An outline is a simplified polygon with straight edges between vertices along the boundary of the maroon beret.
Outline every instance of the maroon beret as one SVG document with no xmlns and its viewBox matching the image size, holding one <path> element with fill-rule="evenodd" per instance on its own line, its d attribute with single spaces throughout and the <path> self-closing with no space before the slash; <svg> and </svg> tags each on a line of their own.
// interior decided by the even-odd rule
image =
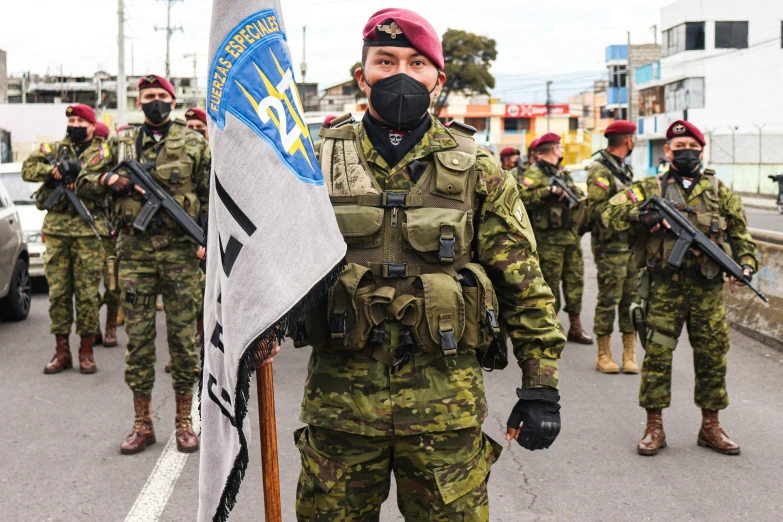
<svg viewBox="0 0 783 522">
<path fill-rule="evenodd" d="M 161 88 L 170 93 L 176 99 L 176 95 L 174 87 L 166 78 L 152 74 L 141 78 L 138 85 L 138 90 L 141 91 L 147 88 Z"/>
<path fill-rule="evenodd" d="M 410 47 L 414 48 L 431 60 L 440 71 L 444 68 L 444 59 L 442 46 L 440 38 L 430 23 L 415 12 L 400 8 L 385 8 L 372 15 L 365 26 L 363 32 L 364 46 L 389 46 Z"/>
<path fill-rule="evenodd" d="M 679 120 L 671 124 L 667 131 L 666 136 L 667 140 L 679 137 L 684 137 L 688 136 L 697 140 L 703 147 L 706 146 L 706 141 L 701 131 L 692 124 L 687 121 Z"/>
<path fill-rule="evenodd" d="M 503 157 L 505 156 L 520 155 L 520 151 L 517 149 L 513 147 L 504 147 L 500 152 L 500 156 Z"/>
<path fill-rule="evenodd" d="M 101 122 L 96 122 L 95 124 L 94 135 L 105 139 L 109 137 L 110 131 L 108 126 Z"/>
<path fill-rule="evenodd" d="M 536 145 L 536 149 L 546 144 L 553 143 L 559 144 L 561 141 L 561 137 L 557 134 L 551 132 L 546 134 L 538 139 L 538 143 Z"/>
<path fill-rule="evenodd" d="M 538 146 L 539 142 L 539 139 L 535 139 L 531 141 L 529 145 L 529 150 L 531 150 L 535 151 Z"/>
<path fill-rule="evenodd" d="M 86 105 L 82 104 L 75 104 L 67 107 L 65 112 L 67 117 L 75 116 L 80 117 L 85 120 L 91 123 L 96 124 L 96 118 L 94 110 L 90 107 Z"/>
<path fill-rule="evenodd" d="M 337 115 L 327 115 L 323 122 L 323 127 L 329 127 L 331 124 L 333 120 L 337 118 Z"/>
<path fill-rule="evenodd" d="M 611 123 L 605 130 L 604 135 L 607 136 L 614 134 L 633 134 L 637 131 L 637 126 L 633 123 L 629 121 L 622 120 L 618 120 Z"/>
<path fill-rule="evenodd" d="M 204 109 L 198 108 L 190 108 L 185 114 L 186 120 L 196 120 L 200 121 L 205 124 L 207 124 L 206 117 L 206 113 Z"/>
</svg>

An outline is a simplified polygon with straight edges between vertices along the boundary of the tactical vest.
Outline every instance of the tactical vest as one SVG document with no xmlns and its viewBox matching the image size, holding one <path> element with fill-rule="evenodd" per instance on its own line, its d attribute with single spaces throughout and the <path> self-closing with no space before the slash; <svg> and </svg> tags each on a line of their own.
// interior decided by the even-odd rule
<svg viewBox="0 0 783 522">
<path fill-rule="evenodd" d="M 76 216 L 77 212 L 64 196 L 63 196 L 55 203 L 51 209 L 47 209 L 45 204 L 50 195 L 54 192 L 56 185 L 51 182 L 44 182 L 34 194 L 35 207 L 39 210 Z M 64 143 L 58 142 L 54 150 L 50 153 L 45 152 L 48 145 L 41 146 L 41 152 L 46 160 L 54 166 L 58 163 L 65 161 L 70 161 L 78 163 L 81 168 L 81 158 L 76 155 L 74 150 Z M 92 201 L 86 200 L 82 201 L 92 214 L 96 206 Z"/>
<path fill-rule="evenodd" d="M 567 200 L 559 200 L 555 197 L 549 197 L 543 205 L 533 210 L 530 217 L 533 227 L 536 231 L 538 238 L 542 231 L 564 229 L 579 228 L 587 222 L 587 207 L 584 199 L 569 209 Z M 553 175 L 549 170 L 557 168 L 545 166 L 543 161 L 538 161 L 537 166 L 548 181 Z M 564 173 L 562 178 L 573 192 L 575 184 L 568 174 Z"/>
<path fill-rule="evenodd" d="M 605 167 L 610 173 L 610 187 L 607 188 L 607 193 L 606 202 L 615 195 L 625 190 L 632 183 L 632 179 L 624 180 L 617 175 L 616 171 L 620 166 L 616 165 L 613 158 L 608 158 L 604 155 L 605 151 L 602 151 L 601 158 L 596 161 Z M 593 230 L 593 234 L 597 236 L 600 241 L 607 241 L 614 236 L 620 237 L 624 240 L 628 240 L 626 233 L 616 234 L 609 229 L 603 226 L 600 220 L 592 222 Z"/>
<path fill-rule="evenodd" d="M 365 350 L 381 362 L 392 364 L 391 356 L 382 349 L 387 323 L 398 322 L 399 339 L 392 339 L 392 344 L 427 352 L 439 351 L 445 356 L 455 356 L 459 350 L 477 350 L 480 358 L 494 341 L 501 342 L 505 354 L 505 338 L 498 323 L 498 302 L 493 286 L 481 265 L 473 262 L 478 199 L 475 195 L 477 146 L 469 130 L 455 125 L 448 129 L 458 144 L 456 149 L 433 153 L 431 165 L 418 164 L 424 170 L 414 188 L 409 193 L 383 192 L 363 154 L 358 124 L 337 126 L 321 130 L 321 166 L 339 227 L 348 246 L 347 267 L 337 283 L 330 291 L 326 308 L 310 318 L 307 327 L 308 343 L 314 346 L 351 351 Z M 505 365 L 485 365 L 499 368 Z"/>
<path fill-rule="evenodd" d="M 186 128 L 179 121 L 173 121 L 167 134 L 160 142 L 153 145 L 152 149 L 157 155 L 154 160 L 150 160 L 142 149 L 143 131 L 141 126 L 130 127 L 117 133 L 118 147 L 118 163 L 127 158 L 138 161 L 193 219 L 199 219 L 200 203 L 195 190 L 193 161 L 187 153 L 186 140 Z M 131 226 L 144 203 L 143 198 L 134 191 L 130 196 L 116 199 L 115 204 L 115 213 L 122 226 L 133 233 L 139 233 Z M 158 227 L 168 230 L 178 230 L 178 225 L 164 212 L 158 212 L 151 224 L 153 234 Z"/>
<path fill-rule="evenodd" d="M 658 178 L 659 187 L 664 198 L 670 201 L 677 207 L 681 214 L 729 255 L 732 256 L 730 245 L 727 239 L 727 220 L 720 215 L 719 180 L 712 174 L 708 174 L 705 170 L 705 174 L 711 182 L 711 188 L 705 188 L 700 195 L 696 204 L 692 206 L 685 200 L 673 176 L 665 175 Z M 649 236 L 646 246 L 646 265 L 650 270 L 661 269 L 672 269 L 666 262 L 673 249 L 676 239 L 667 234 L 657 233 Z M 721 275 L 722 271 L 718 264 L 710 258 L 697 250 L 691 249 L 686 256 L 686 265 L 698 270 L 698 275 L 711 280 Z"/>
</svg>

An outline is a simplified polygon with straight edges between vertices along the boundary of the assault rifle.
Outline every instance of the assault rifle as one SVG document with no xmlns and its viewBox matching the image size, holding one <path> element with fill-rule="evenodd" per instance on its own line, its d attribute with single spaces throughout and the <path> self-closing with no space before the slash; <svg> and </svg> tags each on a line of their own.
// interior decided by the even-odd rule
<svg viewBox="0 0 783 522">
<path fill-rule="evenodd" d="M 44 204 L 47 210 L 51 210 L 64 194 L 66 199 L 76 211 L 79 216 L 91 229 L 98 239 L 101 239 L 94 226 L 94 219 L 86 206 L 68 186 L 69 185 L 75 183 L 79 168 L 76 163 L 69 161 L 65 161 L 58 163 L 51 161 L 60 171 L 62 179 L 48 182 L 55 185 L 55 189 L 46 200 Z"/>
<path fill-rule="evenodd" d="M 114 173 L 120 169 L 125 169 L 132 184 L 144 189 L 143 198 L 145 202 L 133 223 L 134 228 L 141 231 L 145 231 L 151 220 L 161 208 L 191 237 L 196 240 L 199 245 L 206 246 L 202 228 L 196 222 L 154 179 L 138 162 L 126 158 L 110 171 Z"/>
<path fill-rule="evenodd" d="M 558 187 L 563 190 L 563 192 L 567 201 L 567 206 L 569 209 L 575 206 L 580 200 L 567 186 L 563 179 L 562 179 L 557 176 L 550 176 L 550 186 Z"/>
<path fill-rule="evenodd" d="M 670 225 L 666 232 L 678 237 L 666 263 L 676 268 L 680 268 L 684 255 L 691 246 L 696 248 L 716 262 L 729 276 L 743 283 L 765 302 L 769 299 L 762 293 L 751 285 L 751 279 L 745 276 L 742 267 L 738 264 L 719 247 L 682 215 L 678 209 L 668 200 L 660 198 L 656 195 L 652 195 L 638 208 L 641 212 L 653 206 Z"/>
</svg>

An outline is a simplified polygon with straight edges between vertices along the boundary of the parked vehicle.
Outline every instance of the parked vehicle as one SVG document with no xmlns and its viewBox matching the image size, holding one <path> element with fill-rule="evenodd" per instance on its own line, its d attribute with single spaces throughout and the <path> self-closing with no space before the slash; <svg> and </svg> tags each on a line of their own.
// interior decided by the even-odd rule
<svg viewBox="0 0 783 522">
<path fill-rule="evenodd" d="M 39 187 L 41 183 L 30 183 L 23 180 L 21 174 L 22 163 L 0 164 L 0 182 L 4 183 L 16 207 L 20 217 L 24 234 L 27 240 L 29 255 L 29 272 L 31 277 L 38 278 L 45 278 L 43 257 L 46 250 L 45 237 L 42 233 L 42 224 L 47 211 L 37 210 L 32 195 Z"/>
<path fill-rule="evenodd" d="M 28 269 L 29 257 L 26 240 L 17 210 L 2 180 L 0 180 L 0 319 L 6 321 L 19 321 L 25 319 L 29 313 L 31 302 L 31 281 Z"/>
</svg>

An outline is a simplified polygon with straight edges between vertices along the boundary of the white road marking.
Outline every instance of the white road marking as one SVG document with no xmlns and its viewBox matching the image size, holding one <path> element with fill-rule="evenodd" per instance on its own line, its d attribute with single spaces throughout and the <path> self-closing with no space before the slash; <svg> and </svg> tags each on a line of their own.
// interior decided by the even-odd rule
<svg viewBox="0 0 783 522">
<path fill-rule="evenodd" d="M 189 454 L 181 453 L 176 449 L 176 433 L 172 434 L 149 477 L 125 519 L 125 522 L 154 522 L 158 521 L 169 499 L 178 478 L 182 471 L 188 458 Z M 200 436 L 200 419 L 198 411 L 198 399 L 195 394 L 191 411 L 194 432 Z"/>
</svg>

